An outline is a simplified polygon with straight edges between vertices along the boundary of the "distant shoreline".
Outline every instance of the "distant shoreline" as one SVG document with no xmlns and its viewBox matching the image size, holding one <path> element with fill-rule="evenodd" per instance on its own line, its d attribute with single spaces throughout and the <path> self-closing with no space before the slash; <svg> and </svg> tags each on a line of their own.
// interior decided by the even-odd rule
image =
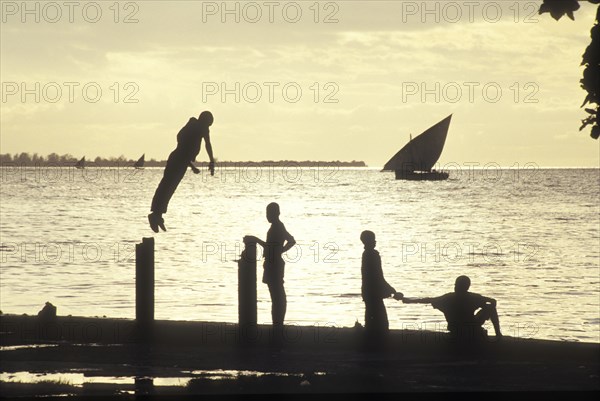
<svg viewBox="0 0 600 401">
<path fill-rule="evenodd" d="M 364 168 L 368 167 L 364 161 L 303 161 L 282 160 L 278 161 L 230 161 L 216 162 L 217 168 L 262 167 L 289 168 L 302 167 L 355 167 Z M 78 160 L 58 161 L 28 161 L 30 162 L 15 160 L 17 161 L 1 161 L 0 167 L 4 168 L 19 167 L 42 168 L 57 167 L 75 167 Z M 85 163 L 85 168 L 101 167 L 114 168 L 134 167 L 135 160 L 105 160 L 101 161 L 91 161 Z M 149 167 L 165 167 L 167 162 L 166 160 L 157 161 L 155 160 L 149 160 L 144 163 L 144 168 Z M 208 161 L 194 162 L 197 167 L 208 167 Z"/>
<path fill-rule="evenodd" d="M 216 168 L 292 168 L 300 167 L 304 168 L 321 167 L 360 168 L 375 170 L 380 170 L 384 167 L 380 165 L 368 165 L 362 161 L 262 161 L 258 162 L 254 161 L 226 161 L 222 162 L 216 161 Z M 460 168 L 455 167 L 442 170 L 452 172 L 458 171 L 509 170 L 531 171 L 540 170 L 600 170 L 600 167 L 592 166 L 537 166 L 534 168 L 529 168 L 509 166 L 502 166 L 496 165 L 492 167 L 487 167 L 482 164 L 478 166 L 467 165 Z M 28 162 L 12 161 L 10 162 L 0 162 L 0 168 L 10 169 L 13 168 L 76 168 L 77 161 L 37 162 Z M 133 168 L 135 161 L 132 160 L 126 161 L 105 162 L 107 163 L 86 162 L 85 168 Z M 160 161 L 150 160 L 145 163 L 143 168 L 162 168 L 166 166 L 166 161 Z M 194 162 L 197 167 L 208 167 L 208 161 Z"/>
<path fill-rule="evenodd" d="M 13 154 L 8 153 L 0 154 L 0 167 L 76 167 L 79 163 L 85 167 L 133 167 L 138 160 L 129 159 L 122 155 L 118 157 L 110 157 L 106 158 L 98 156 L 92 159 L 86 159 L 85 155 L 76 157 L 70 154 L 66 154 L 60 155 L 56 153 L 52 153 L 45 156 L 34 153 L 21 152 Z M 218 167 L 224 167 L 367 167 L 366 162 L 357 160 L 347 161 L 322 161 L 306 160 L 302 161 L 292 160 L 235 161 L 228 160 L 224 161 L 215 160 Z M 144 160 L 144 155 L 139 159 L 144 167 L 165 167 L 168 160 L 156 160 L 154 159 Z M 198 161 L 194 163 L 199 166 L 208 166 L 208 161 Z"/>
</svg>

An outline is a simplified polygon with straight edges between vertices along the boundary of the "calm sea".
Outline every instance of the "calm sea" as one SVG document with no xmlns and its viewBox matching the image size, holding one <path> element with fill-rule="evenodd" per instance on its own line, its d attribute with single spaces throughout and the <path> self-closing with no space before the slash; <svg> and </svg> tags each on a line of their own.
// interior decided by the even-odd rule
<svg viewBox="0 0 600 401">
<path fill-rule="evenodd" d="M 472 278 L 471 290 L 497 299 L 504 334 L 523 337 L 600 342 L 600 169 L 541 169 L 527 166 L 516 169 L 457 170 L 444 182 L 395 181 L 392 173 L 381 173 L 376 169 L 298 168 L 293 165 L 283 168 L 233 168 L 219 171 L 213 176 L 188 172 L 172 200 L 164 221 L 169 231 L 154 235 L 146 221 L 153 192 L 162 175 L 162 169 L 101 168 L 3 168 L 0 194 L 1 252 L 0 308 L 3 313 L 37 313 L 47 300 L 57 306 L 59 315 L 135 317 L 135 274 L 134 245 L 147 235 L 156 237 L 156 318 L 237 322 L 237 262 L 244 235 L 251 234 L 264 238 L 269 227 L 264 208 L 271 201 L 280 203 L 283 222 L 299 244 L 288 252 L 285 277 L 288 302 L 288 324 L 353 326 L 356 321 L 363 322 L 364 306 L 360 297 L 361 230 L 374 230 L 387 281 L 406 296 L 436 296 L 452 291 L 454 278 L 464 273 Z M 443 314 L 425 305 L 405 305 L 392 299 L 386 301 L 391 328 L 444 330 Z M 270 323 L 270 304 L 266 285 L 258 284 L 258 322 Z"/>
</svg>

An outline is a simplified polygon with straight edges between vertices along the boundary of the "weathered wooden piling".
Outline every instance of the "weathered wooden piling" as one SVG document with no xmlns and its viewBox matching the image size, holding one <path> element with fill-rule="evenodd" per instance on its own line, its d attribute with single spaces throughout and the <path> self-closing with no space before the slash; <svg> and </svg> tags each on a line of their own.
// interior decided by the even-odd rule
<svg viewBox="0 0 600 401">
<path fill-rule="evenodd" d="M 150 328 L 154 320 L 154 282 L 155 278 L 154 267 L 154 251 L 155 245 L 154 238 L 143 238 L 142 243 L 136 244 L 136 321 L 141 328 Z"/>
<path fill-rule="evenodd" d="M 238 320 L 241 337 L 244 337 L 244 333 L 256 326 L 257 322 L 257 270 L 256 247 L 256 242 L 251 241 L 244 239 L 245 248 L 238 262 Z"/>
</svg>

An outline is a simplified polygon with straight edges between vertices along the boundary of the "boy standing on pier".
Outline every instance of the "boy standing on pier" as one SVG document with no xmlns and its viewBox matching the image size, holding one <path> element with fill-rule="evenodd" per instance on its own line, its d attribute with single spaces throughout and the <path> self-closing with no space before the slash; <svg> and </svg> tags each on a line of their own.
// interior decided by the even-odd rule
<svg viewBox="0 0 600 401">
<path fill-rule="evenodd" d="M 214 160 L 209 133 L 209 128 L 214 121 L 213 116 L 209 111 L 204 111 L 200 114 L 198 119 L 192 117 L 188 122 L 179 132 L 177 136 L 177 148 L 170 154 L 165 168 L 163 177 L 157 188 L 152 201 L 151 209 L 152 213 L 148 215 L 149 224 L 154 232 L 159 232 L 159 227 L 164 231 L 166 231 L 162 214 L 167 212 L 167 207 L 170 200 L 176 189 L 186 172 L 189 166 L 196 175 L 200 172 L 193 164 L 201 148 L 202 139 L 204 139 L 207 152 L 210 160 L 209 169 L 212 175 L 214 175 Z"/>
<path fill-rule="evenodd" d="M 361 292 L 363 300 L 365 304 L 365 329 L 368 335 L 379 335 L 386 334 L 389 329 L 389 323 L 383 299 L 395 294 L 395 299 L 402 299 L 402 293 L 397 293 L 395 289 L 390 285 L 384 279 L 379 252 L 375 250 L 376 242 L 375 234 L 371 231 L 362 231 L 360 238 L 364 246 L 361 269 L 362 277 L 362 283 Z"/>
<path fill-rule="evenodd" d="M 278 204 L 273 202 L 268 205 L 266 209 L 266 217 L 271 226 L 267 233 L 266 242 L 254 236 L 246 236 L 243 241 L 253 241 L 261 245 L 264 250 L 264 270 L 262 280 L 268 287 L 272 303 L 272 321 L 274 326 L 283 326 L 287 305 L 286 294 L 284 288 L 284 274 L 285 262 L 281 255 L 286 252 L 294 246 L 296 242 L 292 236 L 286 229 L 279 217 L 280 213 L 280 209 Z"/>
</svg>

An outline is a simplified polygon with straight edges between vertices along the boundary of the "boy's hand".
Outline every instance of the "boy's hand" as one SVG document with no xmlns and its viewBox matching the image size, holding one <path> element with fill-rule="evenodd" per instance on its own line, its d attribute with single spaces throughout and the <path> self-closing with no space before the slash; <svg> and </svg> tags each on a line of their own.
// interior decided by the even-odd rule
<svg viewBox="0 0 600 401">
<path fill-rule="evenodd" d="M 394 299 L 397 300 L 402 300 L 404 297 L 403 293 L 399 292 L 396 292 L 393 296 Z"/>
</svg>

